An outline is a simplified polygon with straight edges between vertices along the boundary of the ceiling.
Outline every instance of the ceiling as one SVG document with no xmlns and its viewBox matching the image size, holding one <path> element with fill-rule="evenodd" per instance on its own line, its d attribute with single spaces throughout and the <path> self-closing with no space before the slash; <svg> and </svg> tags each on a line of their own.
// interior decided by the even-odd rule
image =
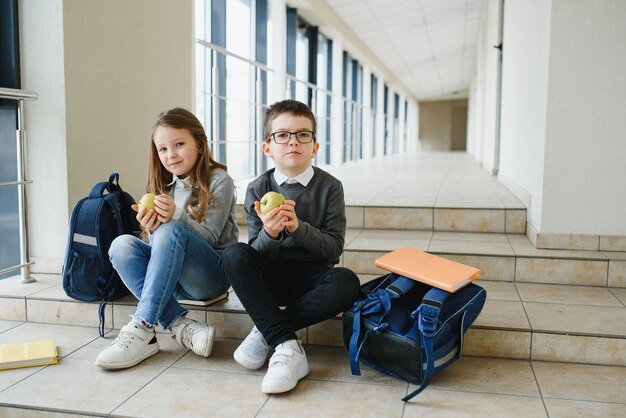
<svg viewBox="0 0 626 418">
<path fill-rule="evenodd" d="M 421 100 L 443 97 L 467 97 L 467 92 L 474 67 L 480 25 L 481 25 L 483 0 L 326 0 L 327 3 L 352 31 L 413 95 L 416 99 Z"/>
</svg>

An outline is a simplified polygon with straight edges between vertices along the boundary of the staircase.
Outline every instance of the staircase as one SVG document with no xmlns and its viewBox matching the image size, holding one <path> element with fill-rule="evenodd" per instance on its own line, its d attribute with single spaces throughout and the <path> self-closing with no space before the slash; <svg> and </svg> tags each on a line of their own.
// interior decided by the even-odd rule
<svg viewBox="0 0 626 418">
<path fill-rule="evenodd" d="M 524 234 L 526 226 L 526 209 L 511 193 L 464 154 L 433 155 L 420 160 L 399 158 L 393 162 L 370 163 L 363 169 L 346 166 L 331 172 L 341 179 L 345 189 L 348 221 L 345 250 L 340 264 L 355 271 L 363 282 L 385 273 L 374 266 L 375 257 L 402 246 L 409 246 L 474 266 L 483 271 L 478 283 L 488 290 L 488 298 L 484 310 L 467 335 L 464 347 L 465 355 L 607 365 L 626 366 L 626 253 L 616 252 L 536 249 Z M 70 300 L 63 292 L 58 274 L 38 274 L 36 283 L 22 285 L 17 278 L 0 281 L 0 320 L 14 320 L 44 323 L 97 326 L 97 305 Z M 190 317 L 214 324 L 222 338 L 245 338 L 253 324 L 235 295 L 231 293 L 228 299 L 206 308 L 191 307 Z M 300 331 L 300 337 L 305 343 L 328 346 L 342 346 L 341 321 L 335 318 Z M 134 312 L 136 300 L 130 296 L 107 305 L 106 324 L 107 329 L 118 329 L 128 322 L 128 316 Z M 238 218 L 241 228 L 240 241 L 247 241 L 245 218 L 239 205 Z M 246 184 L 239 184 L 242 200 Z"/>
<path fill-rule="evenodd" d="M 371 395 L 389 403 L 388 416 L 410 416 L 430 411 L 431 401 L 444 416 L 451 397 L 460 403 L 459 416 L 482 416 L 486 407 L 511 415 L 510 402 L 532 402 L 534 416 L 543 416 L 564 407 L 565 416 L 583 407 L 591 414 L 613 410 L 619 416 L 626 401 L 612 382 L 624 381 L 626 361 L 626 252 L 536 249 L 526 235 L 526 209 L 522 203 L 464 153 L 405 158 L 400 157 L 384 162 L 348 165 L 330 171 L 343 182 L 346 197 L 348 226 L 341 264 L 355 271 L 363 283 L 386 272 L 374 267 L 375 258 L 398 247 L 409 246 L 477 267 L 483 271 L 478 283 L 488 290 L 488 299 L 480 316 L 466 335 L 463 351 L 465 358 L 439 376 L 419 400 L 401 409 L 398 399 L 406 393 L 407 385 L 366 368 L 361 379 L 350 376 L 343 347 L 340 316 L 299 331 L 314 369 L 291 405 L 288 397 L 265 400 L 258 391 L 259 373 L 242 374 L 232 360 L 232 351 L 253 325 L 235 294 L 207 308 L 191 307 L 189 317 L 214 324 L 220 341 L 209 361 L 185 354 L 168 338 L 158 338 L 163 351 L 145 366 L 127 371 L 136 377 L 167 363 L 165 374 L 145 377 L 147 388 L 130 386 L 113 399 L 96 392 L 90 398 L 95 405 L 83 406 L 64 391 L 39 400 L 29 398 L 29 382 L 63 379 L 74 383 L 75 369 L 104 385 L 115 385 L 112 375 L 102 376 L 92 361 L 117 332 L 109 332 L 106 339 L 97 338 L 98 304 L 77 302 L 64 295 L 59 274 L 35 274 L 36 283 L 24 284 L 16 277 L 0 281 L 0 340 L 13 329 L 37 336 L 47 332 L 57 336 L 64 366 L 50 366 L 49 374 L 25 380 L 4 391 L 0 381 L 0 414 L 22 410 L 26 417 L 36 409 L 131 416 L 144 416 L 143 409 L 133 409 L 137 404 L 153 404 L 148 388 L 169 388 L 168 377 L 174 375 L 188 381 L 201 372 L 206 385 L 214 385 L 216 379 L 227 379 L 223 396 L 240 406 L 243 399 L 253 399 L 259 404 L 249 412 L 235 411 L 239 416 L 251 416 L 279 405 L 317 416 L 312 412 L 345 383 L 323 383 L 325 379 L 355 382 L 361 391 L 373 390 Z M 106 329 L 115 331 L 127 323 L 137 301 L 131 296 L 110 303 L 106 309 Z M 593 387 L 584 405 L 567 403 L 589 390 L 579 376 L 590 376 L 591 368 L 597 369 L 589 384 Z M 527 390 L 531 397 L 517 396 L 516 383 L 523 374 L 526 386 L 537 380 L 540 389 Z M 559 379 L 578 382 L 573 395 L 551 377 L 551 373 L 565 374 Z M 239 205 L 240 241 L 248 241 L 244 217 Z M 238 195 L 243 200 L 246 184 L 240 183 Z M 494 380 L 486 390 L 475 385 Z M 497 392 L 502 389 L 504 395 L 488 395 L 480 391 Z M 243 390 L 246 396 L 227 398 Z M 362 411 L 382 406 L 374 402 Z M 312 392 L 311 406 L 303 399 Z M 527 416 L 522 405 L 517 416 Z M 192 402 L 205 402 L 199 394 Z M 164 405 L 149 410 L 154 413 Z"/>
</svg>

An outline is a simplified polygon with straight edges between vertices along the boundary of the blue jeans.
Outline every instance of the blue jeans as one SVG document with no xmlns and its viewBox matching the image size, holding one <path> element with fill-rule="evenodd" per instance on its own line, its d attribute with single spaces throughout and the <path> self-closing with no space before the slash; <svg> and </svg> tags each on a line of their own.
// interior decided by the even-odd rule
<svg viewBox="0 0 626 418">
<path fill-rule="evenodd" d="M 296 338 L 295 331 L 331 318 L 350 307 L 358 295 L 360 288 L 359 280 L 356 274 L 347 268 L 338 267 L 334 268 L 314 260 L 291 260 L 279 259 L 273 262 L 269 262 L 250 246 L 244 243 L 235 243 L 225 249 L 222 255 L 222 266 L 235 292 L 251 318 L 270 346 L 274 347 L 283 342 Z"/>
<path fill-rule="evenodd" d="M 189 299 L 202 300 L 212 298 L 227 291 L 229 284 L 220 266 L 220 254 L 198 234 L 188 226 L 176 220 L 171 220 L 157 227 L 149 244 L 131 235 L 123 235 L 116 238 L 109 249 L 109 257 L 114 267 L 127 287 L 139 301 L 133 319 L 142 320 L 151 325 L 159 324 L 166 329 L 177 319 L 189 312 L 178 303 L 176 299 Z"/>
</svg>

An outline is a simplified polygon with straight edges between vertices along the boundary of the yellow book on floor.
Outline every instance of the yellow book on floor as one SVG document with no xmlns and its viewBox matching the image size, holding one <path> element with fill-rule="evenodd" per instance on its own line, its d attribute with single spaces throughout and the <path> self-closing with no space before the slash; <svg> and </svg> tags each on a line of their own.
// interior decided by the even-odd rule
<svg viewBox="0 0 626 418">
<path fill-rule="evenodd" d="M 453 293 L 459 289 L 477 279 L 480 275 L 480 270 L 442 257 L 437 256 L 409 247 L 404 247 L 383 255 L 375 260 L 375 266 L 400 275 L 447 291 Z"/>
<path fill-rule="evenodd" d="M 57 363 L 57 348 L 54 339 L 40 340 L 24 342 L 0 344 L 0 370 L 27 367 L 39 366 Z"/>
<path fill-rule="evenodd" d="M 228 297 L 228 292 L 225 292 L 225 293 L 211 299 L 203 300 L 197 300 L 183 299 L 177 301 L 181 304 L 197 306 L 207 306 L 211 305 Z"/>
</svg>

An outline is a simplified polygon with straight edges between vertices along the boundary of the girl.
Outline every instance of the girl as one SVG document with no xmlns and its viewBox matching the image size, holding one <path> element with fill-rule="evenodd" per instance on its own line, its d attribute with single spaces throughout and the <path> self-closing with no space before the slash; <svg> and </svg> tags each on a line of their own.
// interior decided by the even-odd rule
<svg viewBox="0 0 626 418">
<path fill-rule="evenodd" d="M 159 115 L 154 125 L 151 141 L 147 191 L 155 194 L 155 209 L 138 208 L 137 218 L 149 236 L 149 244 L 132 235 L 121 235 L 114 240 L 109 251 L 111 262 L 126 285 L 139 301 L 131 321 L 122 328 L 117 338 L 97 356 L 96 365 L 106 369 L 121 369 L 130 367 L 157 353 L 159 349 L 155 331 L 157 324 L 170 331 L 178 344 L 204 357 L 210 356 L 214 337 L 214 328 L 206 323 L 201 323 L 185 317 L 188 311 L 178 303 L 177 299 L 207 300 L 228 291 L 229 285 L 220 267 L 220 251 L 238 241 L 238 229 L 235 217 L 236 198 L 233 179 L 226 173 L 226 166 L 212 160 L 203 126 L 192 113 L 182 108 L 175 108 Z"/>
</svg>

